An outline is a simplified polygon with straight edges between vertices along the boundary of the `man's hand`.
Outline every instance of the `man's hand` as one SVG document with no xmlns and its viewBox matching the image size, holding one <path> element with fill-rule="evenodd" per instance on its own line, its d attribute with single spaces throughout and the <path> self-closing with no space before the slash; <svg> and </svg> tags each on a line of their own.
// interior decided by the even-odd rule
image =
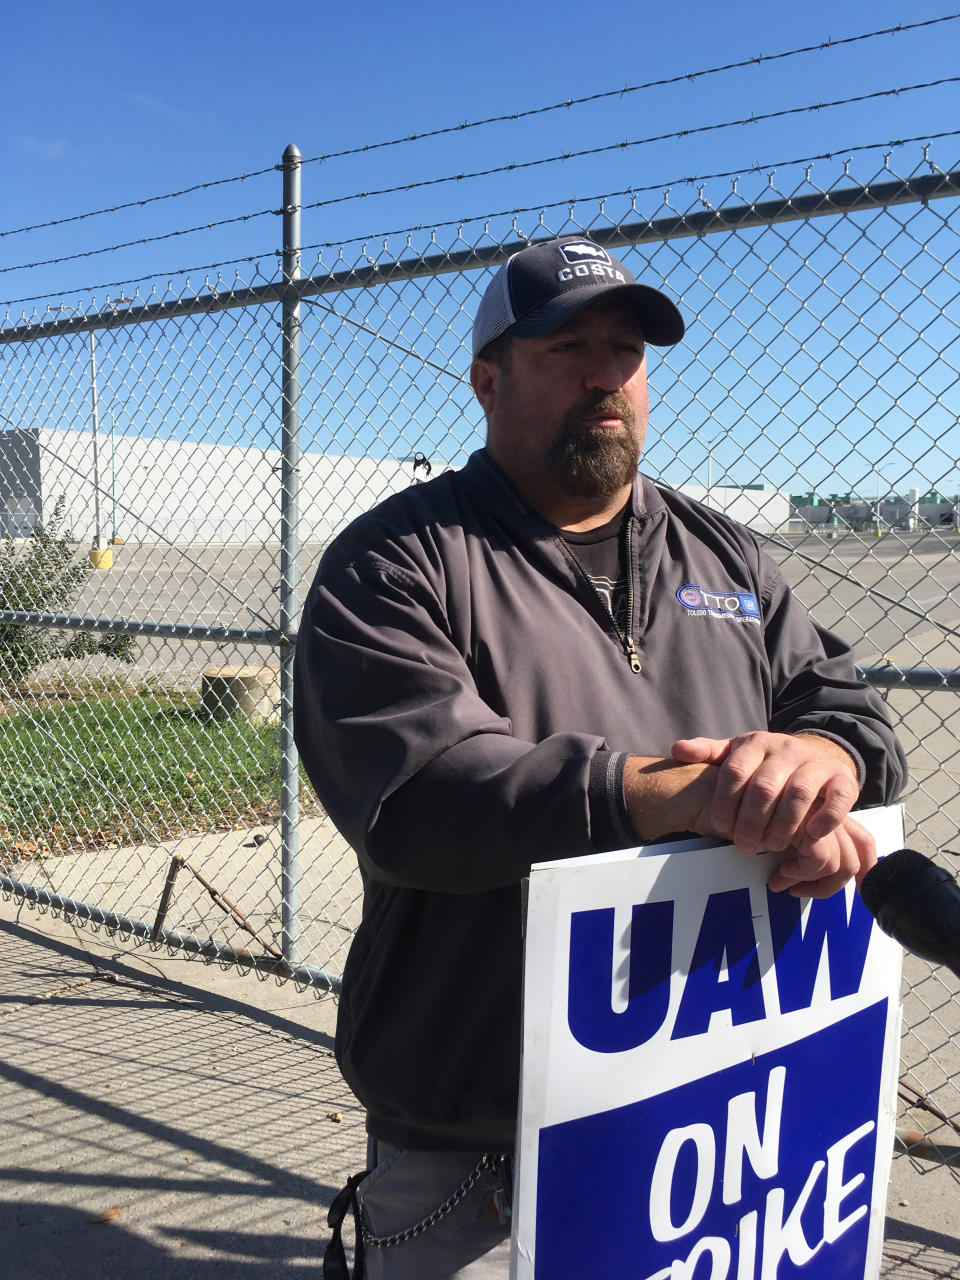
<svg viewBox="0 0 960 1280">
<path fill-rule="evenodd" d="M 624 794 L 639 839 L 650 842 L 672 831 L 687 830 L 729 841 L 748 854 L 763 848 L 788 854 L 767 882 L 773 892 L 788 890 L 793 896 L 825 898 L 838 891 L 852 877 L 861 878 L 877 860 L 873 837 L 848 815 L 859 794 L 854 761 L 845 750 L 831 740 L 811 735 L 786 735 L 758 731 L 730 739 L 690 739 L 674 743 L 671 759 L 630 756 L 624 777 Z"/>
<path fill-rule="evenodd" d="M 855 820 L 847 818 L 829 835 L 816 840 L 803 839 L 769 878 L 768 885 L 773 892 L 788 890 L 795 897 L 825 898 L 840 890 L 852 876 L 859 882 L 877 861 L 873 836 Z"/>
<path fill-rule="evenodd" d="M 860 840 L 843 827 L 860 793 L 853 757 L 832 740 L 811 734 L 793 735 L 756 731 L 728 739 L 697 738 L 675 742 L 671 756 L 681 764 L 705 764 L 717 767 L 717 778 L 708 818 L 700 819 L 713 833 L 728 839 L 744 852 L 754 853 L 763 848 L 776 852 L 796 848 L 796 858 L 787 860 L 781 870 L 796 861 L 796 876 L 771 887 L 832 882 L 840 873 L 840 866 L 850 866 L 840 884 L 860 867 Z M 822 867 L 826 875 L 805 875 L 815 865 Z"/>
</svg>

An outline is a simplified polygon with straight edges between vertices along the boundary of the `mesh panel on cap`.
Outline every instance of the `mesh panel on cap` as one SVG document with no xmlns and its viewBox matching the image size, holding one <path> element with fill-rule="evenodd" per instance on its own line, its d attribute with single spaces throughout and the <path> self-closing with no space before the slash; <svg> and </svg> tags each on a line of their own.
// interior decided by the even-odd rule
<svg viewBox="0 0 960 1280">
<path fill-rule="evenodd" d="M 515 255 L 511 255 L 510 259 L 499 269 L 484 294 L 479 305 L 474 322 L 472 353 L 476 355 L 488 344 L 505 332 L 517 320 L 510 301 L 508 277 L 510 263 Z"/>
</svg>

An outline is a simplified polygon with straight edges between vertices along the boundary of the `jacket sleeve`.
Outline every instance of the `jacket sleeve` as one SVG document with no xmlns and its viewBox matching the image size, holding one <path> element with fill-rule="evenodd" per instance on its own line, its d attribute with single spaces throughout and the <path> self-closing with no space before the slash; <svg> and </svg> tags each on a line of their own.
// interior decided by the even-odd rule
<svg viewBox="0 0 960 1280">
<path fill-rule="evenodd" d="M 386 884 L 456 893 L 477 892 L 517 883 L 535 860 L 572 856 L 592 850 L 589 794 L 591 764 L 603 740 L 591 734 L 557 733 L 535 744 L 515 738 L 510 722 L 482 701 L 464 658 L 452 642 L 441 602 L 426 575 L 403 563 L 403 552 L 389 559 L 366 548 L 347 558 L 334 547 L 322 562 L 306 604 L 296 649 L 294 706 L 296 739 L 303 763 L 327 812 L 354 848 L 365 873 Z"/>
<path fill-rule="evenodd" d="M 833 633 L 817 625 L 793 595 L 777 567 L 764 556 L 767 579 L 765 597 L 765 638 L 772 680 L 772 706 L 769 729 L 780 732 L 817 732 L 835 740 L 849 751 L 859 766 L 862 806 L 892 804 L 905 784 L 907 772 L 905 757 L 888 719 L 882 697 L 857 677 L 851 649 Z"/>
</svg>

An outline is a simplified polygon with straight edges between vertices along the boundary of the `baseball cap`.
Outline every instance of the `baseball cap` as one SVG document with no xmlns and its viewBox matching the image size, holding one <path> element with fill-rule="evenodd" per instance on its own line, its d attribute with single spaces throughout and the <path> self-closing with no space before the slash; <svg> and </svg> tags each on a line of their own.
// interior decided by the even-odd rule
<svg viewBox="0 0 960 1280">
<path fill-rule="evenodd" d="M 498 270 L 482 297 L 474 320 L 472 350 L 475 357 L 492 341 L 507 332 L 520 337 L 535 337 L 551 332 L 567 321 L 578 309 L 606 293 L 616 291 L 634 304 L 646 341 L 657 346 L 675 345 L 684 335 L 684 322 L 675 304 L 656 288 L 637 282 L 632 273 L 606 250 L 585 236 L 570 235 L 529 246 L 512 255 Z"/>
</svg>

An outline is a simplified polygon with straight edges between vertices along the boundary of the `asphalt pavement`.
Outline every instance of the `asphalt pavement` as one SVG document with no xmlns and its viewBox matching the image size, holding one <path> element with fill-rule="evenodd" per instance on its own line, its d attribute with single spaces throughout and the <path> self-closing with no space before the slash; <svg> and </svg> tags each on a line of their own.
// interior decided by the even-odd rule
<svg viewBox="0 0 960 1280">
<path fill-rule="evenodd" d="M 326 1209 L 347 1175 L 364 1165 L 363 1115 L 341 1079 L 331 1052 L 336 1005 L 312 990 L 122 942 L 10 900 L 0 900 L 0 1170 L 0 1275 L 6 1280 L 210 1280 L 320 1277 Z M 960 645 L 941 629 L 960 623 L 960 553 L 934 536 L 907 541 L 840 539 L 823 568 L 808 563 L 825 555 L 821 543 L 798 540 L 780 549 L 785 572 L 821 618 L 856 645 L 858 660 L 958 666 Z M 268 548 L 248 562 L 231 553 L 229 574 L 216 563 L 182 566 L 173 558 L 129 547 L 115 572 L 99 576 L 84 607 L 92 614 L 207 618 L 224 623 L 272 613 L 274 567 Z M 939 1150 L 958 1159 L 957 1172 L 915 1154 L 895 1158 L 888 1205 L 883 1280 L 960 1278 L 960 1146 L 960 1135 L 915 1108 L 901 1108 L 901 1125 L 930 1130 Z M 957 830 L 957 695 L 893 691 L 888 699 L 905 735 L 914 781 L 907 803 L 911 843 L 951 845 Z M 908 962 L 903 1070 L 953 1117 L 960 1074 L 960 1008 L 957 982 Z M 185 649 L 160 640 L 141 657 L 145 670 L 162 671 L 169 662 L 189 688 L 197 682 Z M 94 857 L 71 868 L 73 877 L 93 876 L 98 893 L 116 893 L 117 866 Z M 334 883 L 335 849 L 317 869 L 316 885 Z M 210 660 L 210 646 L 196 645 L 195 666 Z M 196 865 L 214 854 L 200 841 Z M 215 879 L 233 888 L 223 863 Z M 226 837 L 247 851 L 243 833 Z M 90 896 L 70 881 L 63 891 Z"/>
<path fill-rule="evenodd" d="M 332 1056 L 333 1002 L 276 980 L 170 957 L 166 952 L 124 948 L 109 938 L 7 900 L 0 903 L 0 1177 L 0 1274 L 7 1280 L 257 1280 L 321 1275 L 326 1209 L 347 1175 L 363 1167 L 365 1152 L 362 1113 L 344 1085 Z"/>
<path fill-rule="evenodd" d="M 274 980 L 142 948 L 138 949 L 10 900 L 0 901 L 0 1178 L 0 1273 L 8 1280 L 265 1280 L 321 1276 L 326 1210 L 345 1177 L 364 1165 L 363 1115 L 341 1079 L 332 1055 L 334 1001 Z M 923 1280 L 960 1276 L 960 1179 L 944 1166 L 902 1155 L 894 1160 L 888 1210 L 883 1280 Z"/>
</svg>

